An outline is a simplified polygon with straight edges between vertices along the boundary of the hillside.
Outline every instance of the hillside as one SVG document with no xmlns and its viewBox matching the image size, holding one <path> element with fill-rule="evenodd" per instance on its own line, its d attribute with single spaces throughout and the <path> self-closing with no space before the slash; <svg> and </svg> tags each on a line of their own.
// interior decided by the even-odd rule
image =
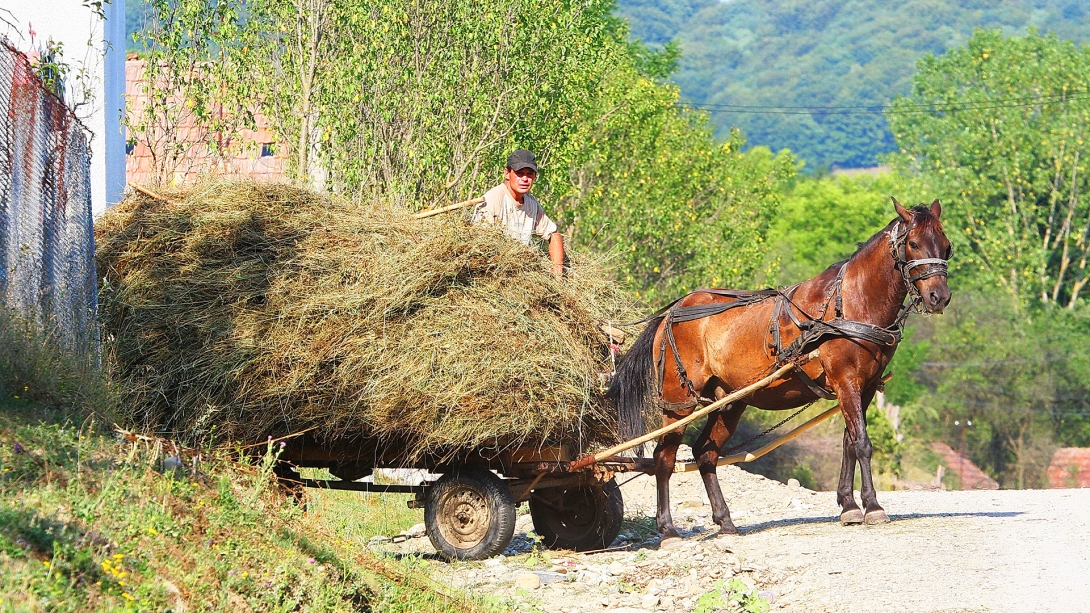
<svg viewBox="0 0 1090 613">
<path fill-rule="evenodd" d="M 872 111 L 816 114 L 782 107 L 883 105 L 895 96 L 908 92 L 917 59 L 928 53 L 938 54 L 953 46 L 964 44 L 975 28 L 1001 29 L 1008 34 L 1024 33 L 1029 26 L 1080 42 L 1090 41 L 1090 6 L 1083 0 L 907 0 L 898 3 L 834 0 L 618 0 L 617 14 L 629 20 L 632 37 L 654 44 L 678 41 L 682 55 L 675 79 L 685 97 L 694 104 L 708 107 L 722 136 L 729 125 L 739 126 L 747 133 L 750 145 L 769 145 L 775 150 L 786 147 L 800 155 L 810 167 L 864 167 L 877 165 L 877 155 L 893 150 L 894 143 L 883 116 Z M 724 105 L 750 105 L 767 108 L 764 113 L 741 113 Z M 769 113 L 767 107 L 780 107 L 778 113 Z"/>
</svg>

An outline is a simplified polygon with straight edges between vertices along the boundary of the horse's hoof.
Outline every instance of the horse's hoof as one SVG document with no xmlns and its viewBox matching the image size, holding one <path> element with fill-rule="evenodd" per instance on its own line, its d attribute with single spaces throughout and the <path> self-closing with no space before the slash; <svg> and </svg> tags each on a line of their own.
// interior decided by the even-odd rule
<svg viewBox="0 0 1090 613">
<path fill-rule="evenodd" d="M 721 526 L 717 536 L 736 536 L 740 534 L 737 527 L 732 524 L 725 526 Z"/>
<path fill-rule="evenodd" d="M 858 509 L 851 509 L 841 513 L 840 518 L 840 523 L 843 525 L 855 525 L 862 524 L 865 518 L 862 511 Z"/>
<path fill-rule="evenodd" d="M 879 508 L 878 510 L 867 512 L 864 519 L 864 523 L 867 525 L 877 525 L 889 523 L 890 519 L 886 512 Z"/>
</svg>

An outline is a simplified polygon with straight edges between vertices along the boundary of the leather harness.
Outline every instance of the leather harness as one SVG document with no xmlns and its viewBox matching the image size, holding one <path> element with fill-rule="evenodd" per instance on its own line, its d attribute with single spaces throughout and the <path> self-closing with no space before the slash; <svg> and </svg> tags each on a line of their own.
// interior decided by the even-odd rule
<svg viewBox="0 0 1090 613">
<path fill-rule="evenodd" d="M 871 342 L 881 346 L 894 346 L 900 342 L 907 317 L 917 310 L 923 298 L 914 283 L 935 276 L 947 276 L 948 260 L 939 258 L 907 260 L 905 245 L 910 227 L 901 231 L 902 223 L 899 219 L 889 231 L 890 252 L 913 300 L 902 306 L 899 315 L 893 323 L 884 327 L 869 323 L 843 318 L 842 284 L 848 261 L 842 264 L 833 284 L 831 294 L 823 305 L 820 315 L 814 318 L 793 302 L 792 298 L 800 283 L 783 289 L 768 288 L 755 291 L 724 289 L 699 289 L 689 294 L 704 293 L 731 298 L 731 301 L 690 306 L 677 306 L 685 297 L 672 302 L 644 321 L 648 321 L 665 314 L 663 322 L 664 329 L 656 362 L 659 390 L 665 377 L 665 352 L 668 347 L 674 358 L 680 383 L 686 390 L 688 398 L 680 403 L 669 402 L 660 397 L 662 409 L 668 412 L 685 412 L 710 399 L 700 397 L 687 373 L 679 354 L 673 330 L 675 324 L 711 317 L 735 308 L 748 306 L 771 299 L 777 300 L 767 330 L 771 339 L 767 347 L 770 356 L 776 357 L 773 369 L 798 359 L 816 347 L 831 339 L 844 338 Z M 836 398 L 835 394 L 818 383 L 799 367 L 795 371 L 796 376 L 818 397 L 830 400 Z M 781 341 L 781 318 L 784 313 L 801 334 L 785 348 Z M 834 319 L 824 320 L 831 302 L 834 309 Z M 912 269 L 927 267 L 913 275 Z"/>
</svg>

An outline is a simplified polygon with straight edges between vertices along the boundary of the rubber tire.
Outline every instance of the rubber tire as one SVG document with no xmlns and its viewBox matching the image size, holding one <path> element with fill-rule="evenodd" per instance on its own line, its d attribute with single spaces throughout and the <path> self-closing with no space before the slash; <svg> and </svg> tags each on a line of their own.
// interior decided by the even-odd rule
<svg viewBox="0 0 1090 613">
<path fill-rule="evenodd" d="M 442 557 L 449 560 L 482 560 L 503 552 L 513 538 L 516 516 L 516 507 L 510 490 L 506 483 L 490 471 L 472 467 L 463 467 L 445 475 L 428 488 L 425 501 L 425 526 L 431 543 Z M 449 537 L 455 531 L 457 519 L 451 516 L 441 517 L 441 507 L 454 495 L 468 496 L 487 509 L 486 525 L 477 529 L 483 534 L 479 541 L 462 544 Z"/>
<path fill-rule="evenodd" d="M 601 486 L 589 486 L 565 490 L 561 493 L 552 493 L 550 502 L 562 501 L 579 504 L 584 512 L 594 512 L 591 516 L 562 516 L 555 510 L 543 504 L 538 493 L 531 497 L 529 507 L 535 531 L 543 540 L 543 544 L 551 548 L 584 551 L 600 550 L 609 547 L 621 532 L 624 508 L 622 494 L 614 479 Z"/>
</svg>

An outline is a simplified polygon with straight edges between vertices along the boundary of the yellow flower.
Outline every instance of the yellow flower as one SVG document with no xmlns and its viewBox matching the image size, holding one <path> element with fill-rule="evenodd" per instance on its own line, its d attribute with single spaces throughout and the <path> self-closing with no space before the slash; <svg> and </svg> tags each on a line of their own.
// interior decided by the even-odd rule
<svg viewBox="0 0 1090 613">
<path fill-rule="evenodd" d="M 153 527 L 148 526 L 147 531 L 150 535 L 154 536 L 158 534 L 156 529 Z"/>
<path fill-rule="evenodd" d="M 122 592 L 122 597 L 126 599 L 131 601 L 135 601 L 136 599 L 134 596 L 127 592 Z"/>
</svg>

